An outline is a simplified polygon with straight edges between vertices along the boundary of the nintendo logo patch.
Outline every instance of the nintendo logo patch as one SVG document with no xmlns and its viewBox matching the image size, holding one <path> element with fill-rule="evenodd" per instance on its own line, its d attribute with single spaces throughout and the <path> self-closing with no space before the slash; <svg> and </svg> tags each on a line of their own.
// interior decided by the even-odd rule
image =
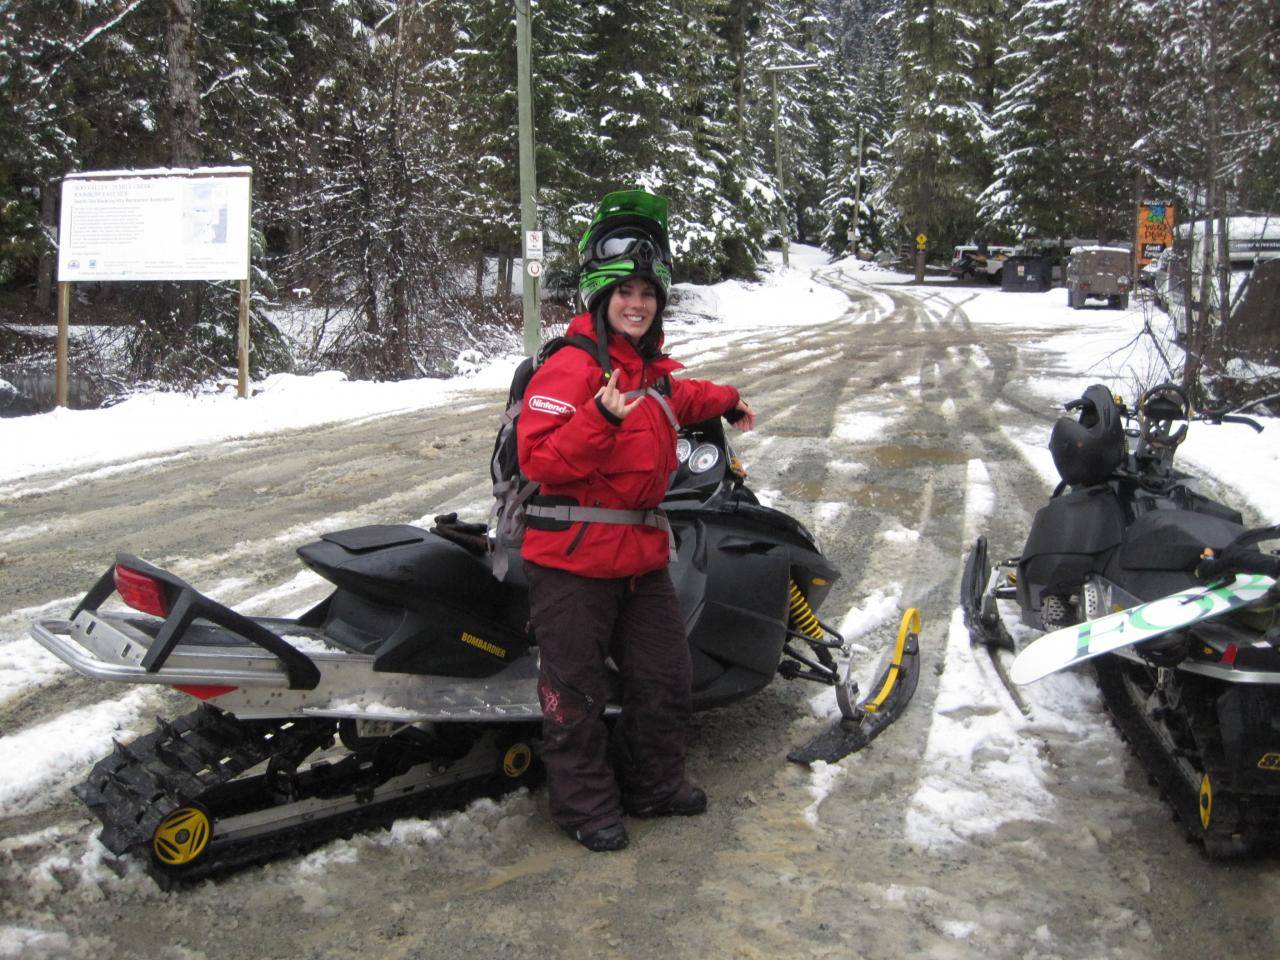
<svg viewBox="0 0 1280 960">
<path fill-rule="evenodd" d="M 556 399 L 541 395 L 535 395 L 528 400 L 529 409 L 559 416 L 570 415 L 576 410 L 572 405 Z"/>
</svg>

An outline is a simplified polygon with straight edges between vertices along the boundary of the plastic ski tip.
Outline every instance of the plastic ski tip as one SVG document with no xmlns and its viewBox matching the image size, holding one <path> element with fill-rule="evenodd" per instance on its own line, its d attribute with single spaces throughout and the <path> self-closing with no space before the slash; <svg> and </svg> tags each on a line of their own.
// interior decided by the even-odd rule
<svg viewBox="0 0 1280 960">
<path fill-rule="evenodd" d="M 905 612 L 900 625 L 896 642 L 886 664 L 869 696 L 848 707 L 843 698 L 839 698 L 843 716 L 803 746 L 788 752 L 788 760 L 808 765 L 818 760 L 833 763 L 865 747 L 902 714 L 914 694 L 919 678 L 919 637 L 921 622 L 918 610 L 911 608 Z M 844 689 L 856 689 L 856 685 L 850 685 L 847 665 Z"/>
</svg>

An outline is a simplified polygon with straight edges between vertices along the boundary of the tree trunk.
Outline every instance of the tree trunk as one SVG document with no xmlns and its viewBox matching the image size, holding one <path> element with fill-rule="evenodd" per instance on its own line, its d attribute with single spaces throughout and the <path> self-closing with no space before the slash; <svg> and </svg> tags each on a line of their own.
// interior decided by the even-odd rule
<svg viewBox="0 0 1280 960">
<path fill-rule="evenodd" d="M 1225 346 L 1229 334 L 1230 318 L 1230 266 L 1226 206 L 1225 202 L 1220 202 L 1217 229 L 1217 267 L 1216 278 L 1218 297 L 1218 320 L 1219 342 Z M 1222 191 L 1225 195 L 1225 187 Z"/>
<path fill-rule="evenodd" d="M 408 193 L 410 188 L 402 133 L 406 121 L 404 101 L 404 59 L 405 23 L 409 7 L 405 0 L 398 0 L 396 40 L 393 50 L 390 126 L 390 195 L 392 199 L 392 215 L 389 233 L 388 250 L 390 270 L 388 316 L 384 318 L 385 346 L 380 358 L 385 379 L 400 379 L 410 375 L 414 366 L 409 355 L 412 323 L 408 275 Z"/>
<path fill-rule="evenodd" d="M 513 289 L 514 267 L 515 254 L 513 252 L 506 257 L 505 272 L 503 286 L 504 297 L 509 300 L 513 295 Z"/>
<path fill-rule="evenodd" d="M 58 181 L 48 181 L 42 186 L 40 219 L 41 225 L 41 243 L 37 275 L 36 306 L 42 310 L 49 311 L 53 308 L 53 284 L 57 255 L 56 239 L 58 231 L 58 225 L 56 219 L 58 194 L 60 187 Z"/>
<path fill-rule="evenodd" d="M 735 99 L 735 118 L 738 145 L 747 144 L 747 113 L 746 92 L 748 81 L 748 65 L 747 61 L 748 41 L 748 21 L 749 12 L 747 0 L 738 0 L 732 31 L 731 48 L 735 63 L 734 95 Z"/>
<path fill-rule="evenodd" d="M 504 291 L 504 284 L 506 284 L 506 279 L 510 274 L 507 254 L 500 252 L 497 255 L 495 278 L 495 298 L 505 293 L 509 296 L 509 284 Z"/>
<path fill-rule="evenodd" d="M 194 22 L 194 0 L 167 0 L 166 54 L 167 58 L 168 102 L 170 113 L 170 166 L 177 168 L 198 168 L 201 159 L 200 136 L 200 110 L 196 84 L 197 55 Z M 173 332 L 170 346 L 175 346 L 184 336 L 183 332 L 193 330 L 198 320 L 198 304 L 190 285 L 168 284 L 162 297 L 162 308 L 167 315 L 161 322 Z"/>
<path fill-rule="evenodd" d="M 196 88 L 196 37 L 194 27 L 194 0 L 167 0 L 168 12 L 166 35 L 166 51 L 168 62 L 168 103 L 170 110 L 170 161 L 172 166 L 180 168 L 198 166 L 201 160 L 199 99 Z"/>
</svg>

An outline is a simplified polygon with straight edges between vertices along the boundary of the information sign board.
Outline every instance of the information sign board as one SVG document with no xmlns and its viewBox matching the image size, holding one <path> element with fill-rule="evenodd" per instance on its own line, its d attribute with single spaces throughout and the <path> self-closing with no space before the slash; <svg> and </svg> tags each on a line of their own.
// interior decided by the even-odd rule
<svg viewBox="0 0 1280 960">
<path fill-rule="evenodd" d="M 74 174 L 63 179 L 57 279 L 61 282 L 186 280 L 248 280 L 252 169 L 246 167 L 178 169 L 102 171 Z"/>
</svg>

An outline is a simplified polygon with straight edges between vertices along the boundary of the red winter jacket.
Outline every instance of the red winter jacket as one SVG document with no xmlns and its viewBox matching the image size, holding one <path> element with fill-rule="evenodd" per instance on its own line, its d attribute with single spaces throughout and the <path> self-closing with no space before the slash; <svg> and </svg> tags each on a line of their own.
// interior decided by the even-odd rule
<svg viewBox="0 0 1280 960">
<path fill-rule="evenodd" d="M 677 466 L 674 429 L 657 400 L 646 396 L 618 426 L 605 416 L 594 396 L 604 382 L 601 367 L 592 353 L 568 346 L 555 352 L 536 372 L 527 386 L 518 426 L 518 459 L 524 476 L 540 483 L 539 496 L 570 496 L 578 505 L 619 509 L 651 509 L 663 501 L 670 475 Z M 662 530 L 641 524 L 572 523 L 566 531 L 526 529 L 522 551 L 524 560 L 594 578 L 634 576 L 665 567 L 669 559 L 668 534 Z M 671 377 L 670 407 L 681 425 L 709 419 L 735 408 L 740 398 L 736 388 L 707 381 Z M 608 347 L 617 388 L 624 393 L 653 385 L 683 366 L 665 355 L 646 362 L 627 338 L 611 333 Z M 586 313 L 575 316 L 566 333 L 595 339 L 593 317 Z"/>
</svg>

